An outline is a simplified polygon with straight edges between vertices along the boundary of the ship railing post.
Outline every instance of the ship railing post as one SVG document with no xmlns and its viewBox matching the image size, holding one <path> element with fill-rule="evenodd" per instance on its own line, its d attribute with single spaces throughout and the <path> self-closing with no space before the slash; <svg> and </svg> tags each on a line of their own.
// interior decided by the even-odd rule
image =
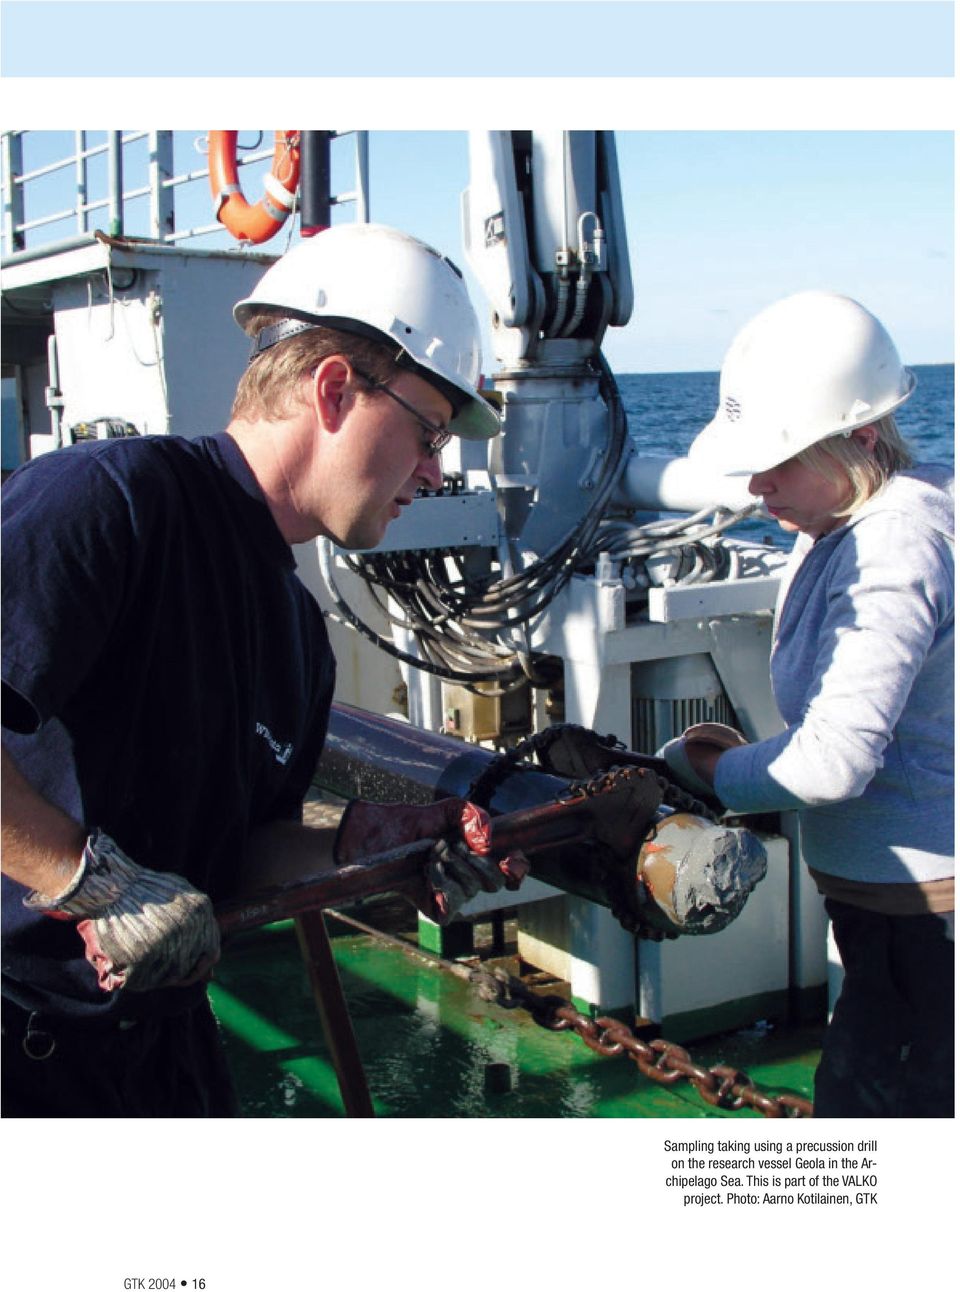
<svg viewBox="0 0 960 1292">
<path fill-rule="evenodd" d="M 76 151 L 75 162 L 76 202 L 75 208 L 77 232 L 81 234 L 87 232 L 88 222 L 87 206 L 88 198 L 87 132 L 79 129 L 75 134 L 75 145 Z"/>
<path fill-rule="evenodd" d="M 22 226 L 24 222 L 24 199 L 21 178 L 23 172 L 22 131 L 9 131 L 4 133 L 2 154 L 3 160 L 4 217 L 3 238 L 5 254 L 10 254 L 24 249 L 25 241 Z"/>
<path fill-rule="evenodd" d="M 110 237 L 122 237 L 124 228 L 123 201 L 123 180 L 122 135 L 121 131 L 109 131 L 107 137 L 108 203 L 108 224 Z"/>
<path fill-rule="evenodd" d="M 166 242 L 175 230 L 175 207 L 174 190 L 169 183 L 174 173 L 173 132 L 168 130 L 156 130 L 149 133 L 150 162 L 150 216 L 151 236 L 161 242 Z"/>
<path fill-rule="evenodd" d="M 356 131 L 356 171 L 357 221 L 365 223 L 369 221 L 369 144 L 367 131 Z"/>
</svg>

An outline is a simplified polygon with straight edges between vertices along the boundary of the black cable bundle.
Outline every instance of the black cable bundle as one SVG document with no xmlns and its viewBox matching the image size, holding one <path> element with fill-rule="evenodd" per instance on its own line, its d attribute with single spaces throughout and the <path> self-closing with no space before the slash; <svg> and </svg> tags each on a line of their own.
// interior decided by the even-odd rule
<svg viewBox="0 0 960 1292">
<path fill-rule="evenodd" d="M 466 571 L 463 553 L 456 548 L 345 555 L 345 565 L 363 580 L 379 611 L 393 624 L 413 633 L 419 655 L 408 654 L 366 624 L 346 602 L 335 583 L 332 545 L 321 543 L 321 567 L 340 619 L 398 660 L 469 688 L 479 683 L 498 684 L 501 694 L 536 678 L 528 650 L 502 640 L 520 632 L 548 606 L 578 568 L 591 568 L 600 553 L 609 551 L 614 560 L 690 543 L 691 536 L 681 537 L 692 521 L 657 522 L 643 527 L 604 518 L 630 452 L 626 415 L 615 379 L 603 355 L 597 355 L 601 395 L 608 408 L 610 428 L 601 478 L 589 509 L 567 535 L 545 555 L 519 572 L 502 577 L 472 578 Z M 714 578 L 719 569 L 710 570 L 711 550 L 698 542 L 697 568 Z M 697 534 L 697 541 L 728 526 L 739 515 Z M 387 597 L 399 608 L 399 615 L 388 609 Z"/>
</svg>

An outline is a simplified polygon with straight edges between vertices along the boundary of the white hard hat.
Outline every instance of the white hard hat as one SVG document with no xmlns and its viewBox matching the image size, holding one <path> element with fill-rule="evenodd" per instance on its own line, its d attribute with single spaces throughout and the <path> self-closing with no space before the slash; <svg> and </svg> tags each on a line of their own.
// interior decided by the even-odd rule
<svg viewBox="0 0 960 1292">
<path fill-rule="evenodd" d="M 911 395 L 917 383 L 914 374 L 903 366 L 891 338 L 877 319 L 858 302 L 836 293 L 814 290 L 788 296 L 760 312 L 738 333 L 723 361 L 717 413 L 690 446 L 689 457 L 726 475 L 751 475 L 770 469 L 824 439 L 851 432 L 892 412 Z"/>
<path fill-rule="evenodd" d="M 459 269 L 430 246 L 404 233 L 381 225 L 356 223 L 335 226 L 292 248 L 266 271 L 251 295 L 234 306 L 234 317 L 241 326 L 258 310 L 269 309 L 289 319 L 327 326 L 399 346 L 397 363 L 434 384 L 453 403 L 454 415 L 448 430 L 466 439 L 487 439 L 499 433 L 500 419 L 489 403 L 480 395 L 481 351 L 479 325 Z M 283 328 L 271 329 L 277 341 L 285 334 Z"/>
</svg>

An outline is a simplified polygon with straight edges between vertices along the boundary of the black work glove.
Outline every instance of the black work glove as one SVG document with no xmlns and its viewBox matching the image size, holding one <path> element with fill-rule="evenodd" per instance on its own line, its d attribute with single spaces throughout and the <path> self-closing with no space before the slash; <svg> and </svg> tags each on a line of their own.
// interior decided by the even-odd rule
<svg viewBox="0 0 960 1292">
<path fill-rule="evenodd" d="M 516 889 L 529 868 L 521 853 L 513 853 L 497 862 L 489 855 L 492 835 L 488 814 L 465 799 L 450 797 L 428 805 L 378 804 L 357 800 L 349 803 L 341 820 L 334 848 L 335 864 L 344 865 L 399 848 L 423 838 L 437 841 L 426 854 L 420 877 L 401 891 L 424 914 L 439 924 L 448 924 L 462 906 L 481 891 L 494 892 L 504 887 Z"/>
</svg>

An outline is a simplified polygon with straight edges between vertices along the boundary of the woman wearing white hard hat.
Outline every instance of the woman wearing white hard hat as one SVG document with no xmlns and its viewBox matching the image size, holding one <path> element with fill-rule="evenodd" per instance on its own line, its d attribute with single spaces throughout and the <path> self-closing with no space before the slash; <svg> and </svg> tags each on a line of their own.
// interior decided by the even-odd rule
<svg viewBox="0 0 960 1292">
<path fill-rule="evenodd" d="M 723 363 L 717 414 L 692 445 L 690 456 L 724 474 L 750 475 L 749 488 L 784 529 L 797 534 L 775 615 L 770 677 L 785 731 L 752 745 L 731 729 L 692 728 L 663 752 L 691 788 L 710 788 L 730 811 L 799 810 L 803 855 L 824 897 L 845 971 L 843 987 L 827 1031 L 815 1088 L 816 1116 L 953 1116 L 953 724 L 953 485 L 949 467 L 914 465 L 892 415 L 916 386 L 885 329 L 862 305 L 841 295 L 813 290 L 789 297 L 761 312 L 738 334 Z"/>
</svg>

